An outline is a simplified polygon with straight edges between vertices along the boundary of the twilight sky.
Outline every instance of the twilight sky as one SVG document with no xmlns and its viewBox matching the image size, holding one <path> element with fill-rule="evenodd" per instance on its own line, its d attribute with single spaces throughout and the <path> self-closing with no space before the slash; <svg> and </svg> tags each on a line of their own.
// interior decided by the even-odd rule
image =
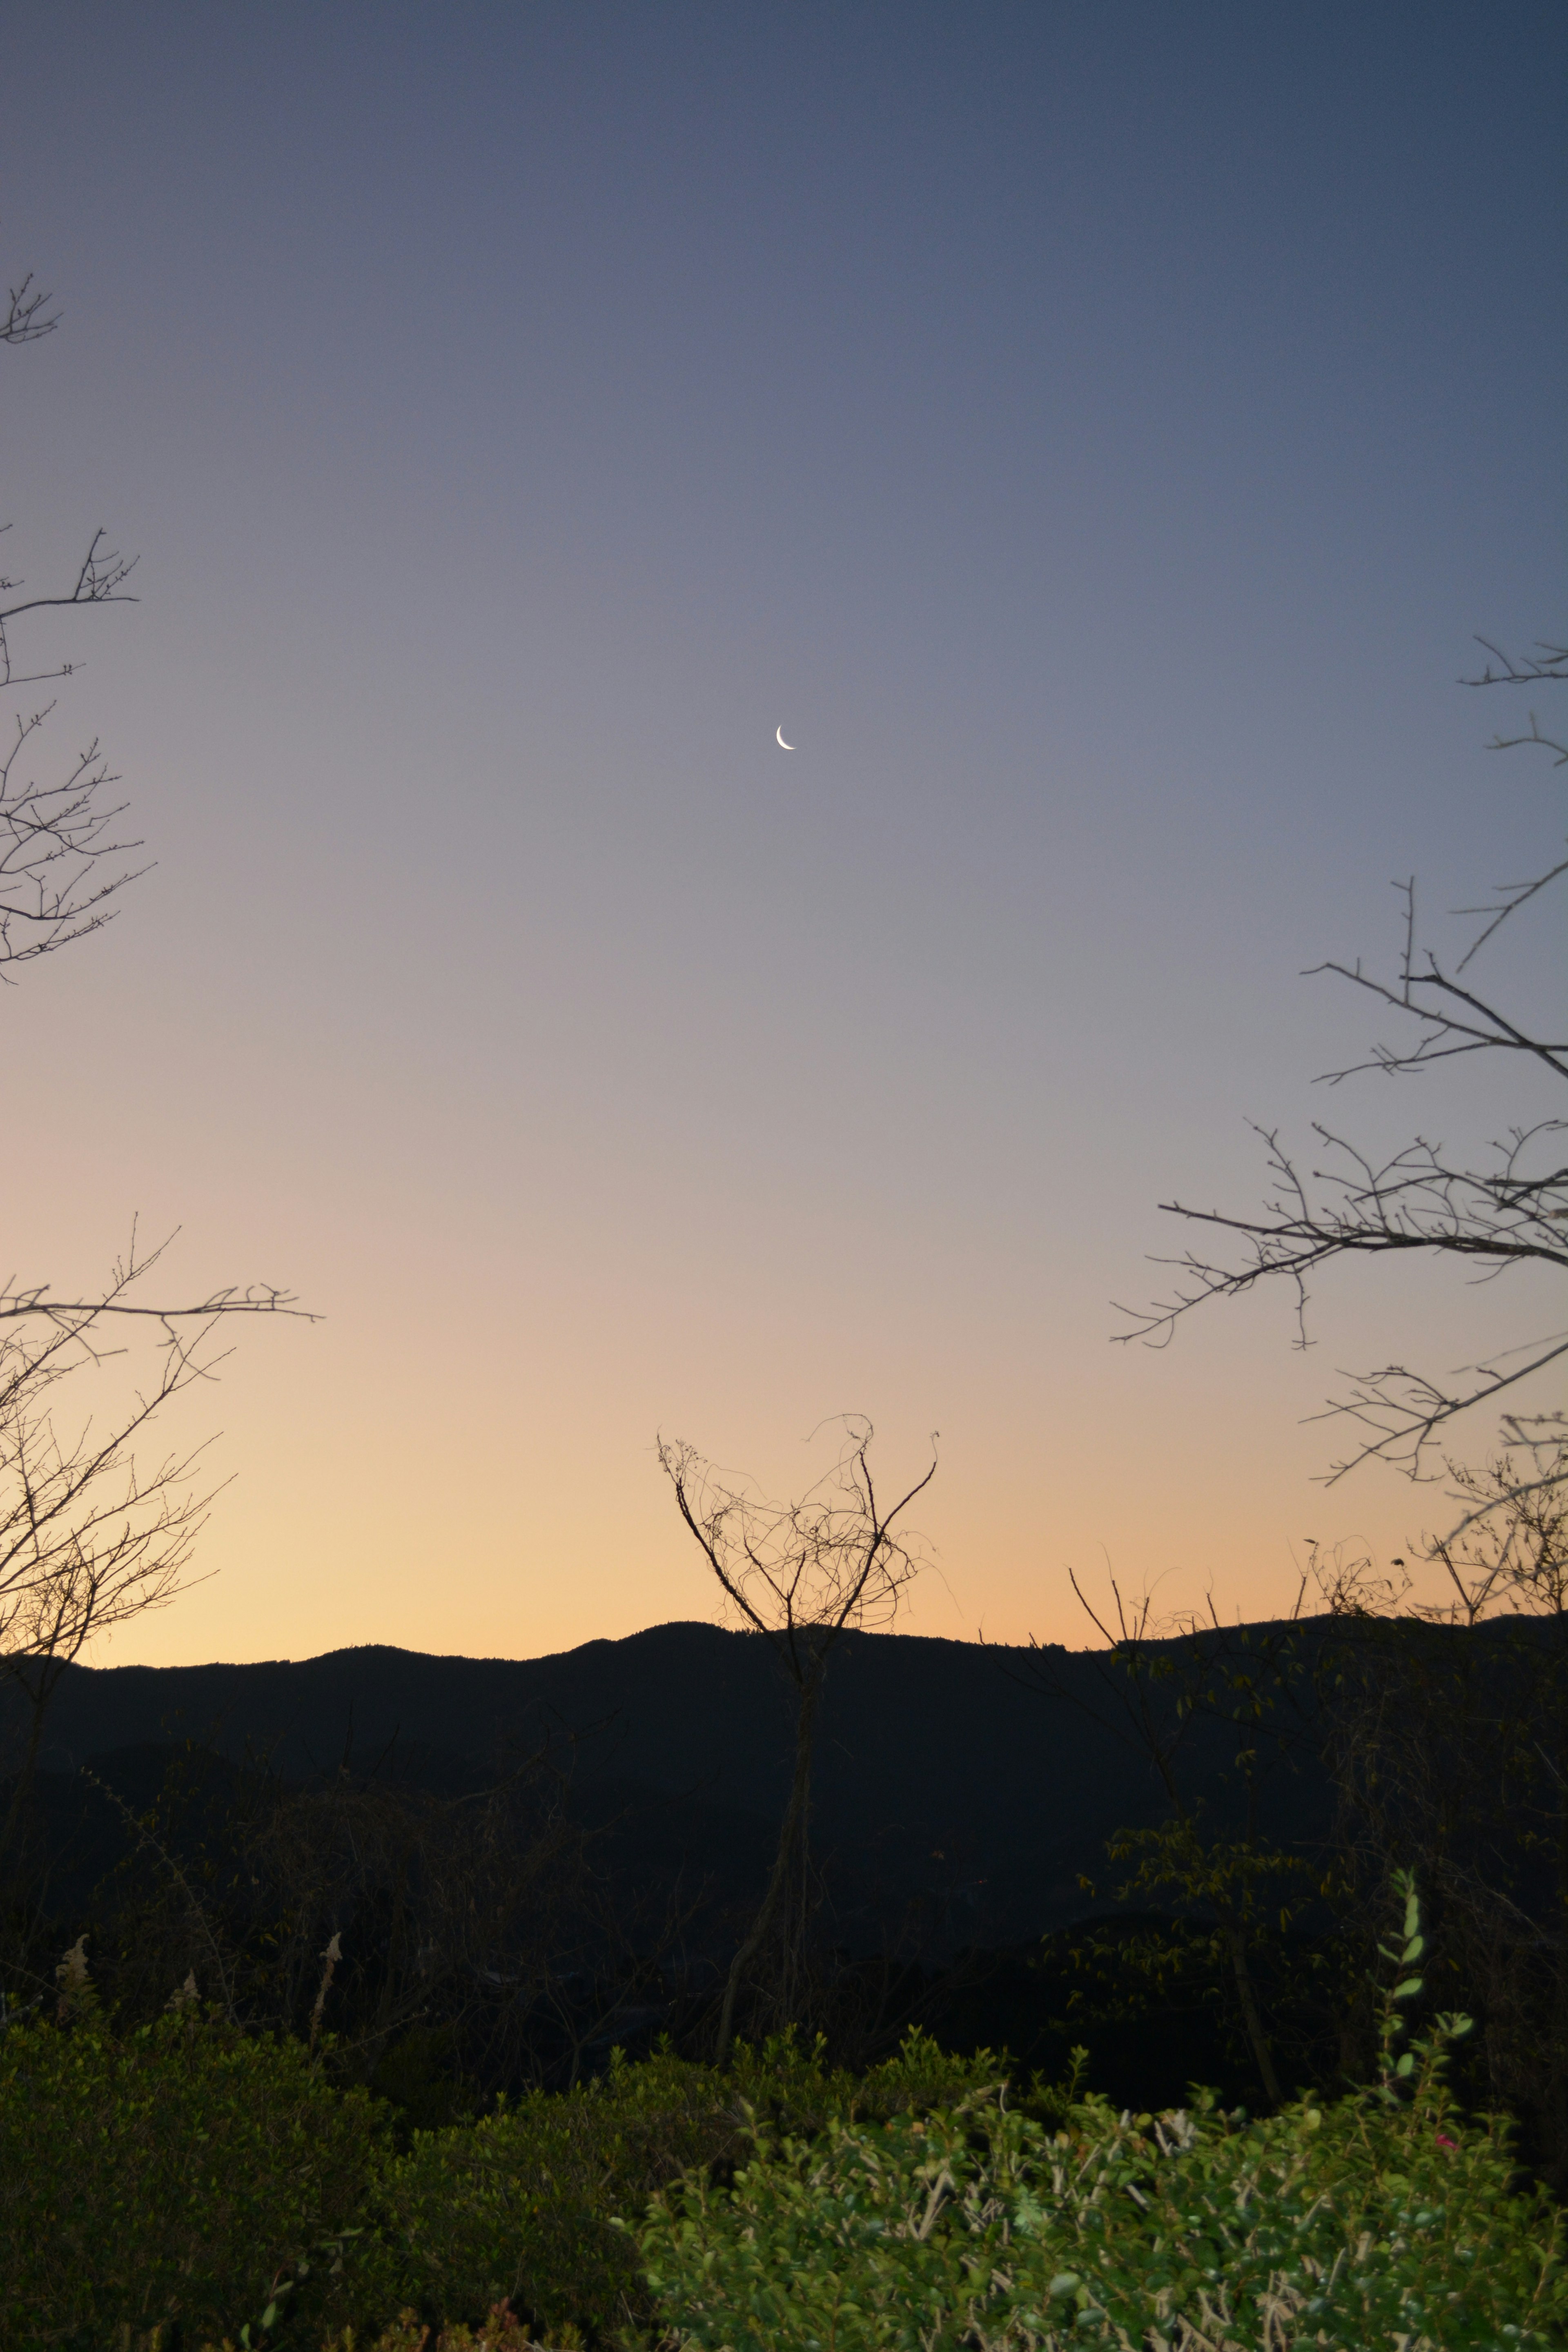
<svg viewBox="0 0 1568 2352">
<path fill-rule="evenodd" d="M 61 690 L 56 743 L 103 737 L 156 863 L 106 935 L 38 966 L 5 997 L 6 1271 L 68 1288 L 98 1280 L 140 1214 L 184 1293 L 257 1277 L 288 1285 L 325 1319 L 254 1327 L 171 1437 L 215 1433 L 205 1583 L 94 1653 L 101 1663 L 302 1656 L 358 1641 L 521 1657 L 714 1609 L 653 1456 L 660 1429 L 784 1492 L 821 1465 L 824 1414 L 868 1412 L 889 1479 L 942 1451 L 920 1518 L 940 1559 L 907 1621 L 920 1633 L 1084 1639 L 1064 1570 L 1261 1615 L 1293 1592 L 1307 1536 L 1398 1550 L 1442 1506 L 1376 1467 L 1323 1492 L 1334 1433 L 1303 1423 L 1342 1366 L 1415 1353 L 1444 1368 L 1552 1321 L 1554 1303 L 1380 1270 L 1327 1282 L 1304 1359 L 1282 1294 L 1209 1311 L 1160 1354 L 1110 1342 L 1181 1234 L 1160 1199 L 1250 1209 L 1263 1176 L 1249 1117 L 1302 1137 L 1325 1114 L 1369 1139 L 1489 1134 L 1534 1105 L 1476 1085 L 1313 1089 L 1375 1026 L 1309 963 L 1397 947 L 1393 877 L 1416 871 L 1432 917 L 1547 860 L 1562 831 L 1551 771 L 1482 751 L 1503 714 L 1458 687 L 1477 630 L 1518 646 L 1562 632 L 1565 16 L 1551 5 L 97 5 L 10 0 L 0 276 L 37 270 L 66 313 L 47 342 L 0 355 L 7 566 L 38 585 L 74 563 L 97 523 L 141 556 L 139 605 L 40 631 L 27 650 L 84 664 Z M 1491 981 L 1535 1002 L 1556 985 L 1546 922 L 1493 960 Z"/>
</svg>

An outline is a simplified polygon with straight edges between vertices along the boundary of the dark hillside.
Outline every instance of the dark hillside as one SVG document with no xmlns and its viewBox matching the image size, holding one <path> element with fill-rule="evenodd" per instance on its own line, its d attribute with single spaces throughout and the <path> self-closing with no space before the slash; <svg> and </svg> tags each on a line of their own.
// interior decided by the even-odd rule
<svg viewBox="0 0 1568 2352">
<path fill-rule="evenodd" d="M 742 1897 L 762 1870 L 788 1780 L 790 1721 L 780 1675 L 761 1639 L 699 1623 L 678 1623 L 533 1661 L 469 1660 L 366 1646 L 294 1664 L 68 1669 L 51 1707 L 42 1766 L 57 1787 L 88 1761 L 117 1783 L 121 1751 L 139 1750 L 134 1778 L 146 1777 L 146 1748 L 191 1738 L 232 1760 L 261 1753 L 287 1777 L 309 1780 L 340 1768 L 447 1790 L 471 1785 L 545 1743 L 570 1769 L 575 1803 L 604 1830 L 611 1873 L 656 1885 L 683 1871 Z M 1158 1790 L 1144 1759 L 1071 1702 L 1105 1706 L 1092 1657 L 897 1635 L 848 1635 L 828 1677 L 816 1786 L 816 1832 L 843 1940 L 858 1945 L 910 1939 L 936 1946 L 1019 1940 L 1085 1913 L 1079 1873 L 1105 1878 L 1103 1843 L 1113 1829 L 1159 1818 Z M 1276 1832 L 1301 1834 L 1321 1810 L 1313 1787 L 1282 1779 Z M 1192 1740 L 1197 1777 L 1222 1757 L 1215 1735 Z M 13 1699 L 3 1721 L 13 1744 L 21 1727 Z"/>
</svg>

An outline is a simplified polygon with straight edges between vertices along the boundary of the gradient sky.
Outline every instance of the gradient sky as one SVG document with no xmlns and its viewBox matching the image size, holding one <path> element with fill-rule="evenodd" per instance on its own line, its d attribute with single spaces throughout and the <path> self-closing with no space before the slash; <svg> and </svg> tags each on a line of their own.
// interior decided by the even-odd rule
<svg viewBox="0 0 1568 2352">
<path fill-rule="evenodd" d="M 1248 1118 L 1301 1135 L 1329 1108 L 1312 1077 L 1369 1040 L 1367 1013 L 1304 965 L 1397 947 L 1396 875 L 1442 911 L 1547 860 L 1562 829 L 1551 772 L 1482 751 L 1502 714 L 1458 687 L 1478 630 L 1515 645 L 1562 633 L 1565 14 L 1555 5 L 744 5 L 95 6 L 9 0 L 0 275 L 36 269 L 65 310 L 56 336 L 0 358 L 8 568 L 50 579 L 100 522 L 140 556 L 141 604 L 31 641 L 85 666 L 63 688 L 55 741 L 104 738 L 156 863 L 106 935 L 35 969 L 5 999 L 6 1270 L 63 1288 L 94 1282 L 129 1234 L 179 1228 L 171 1283 L 283 1282 L 325 1319 L 255 1328 L 171 1436 L 216 1432 L 205 1584 L 93 1653 L 101 1663 L 300 1656 L 357 1642 L 522 1657 L 714 1609 L 654 1459 L 661 1428 L 780 1492 L 804 1485 L 824 1414 L 868 1412 L 890 1480 L 941 1431 L 942 1466 L 920 1516 L 939 1559 L 907 1622 L 921 1633 L 1083 1639 L 1065 1570 L 1259 1615 L 1292 1592 L 1308 1537 L 1398 1549 L 1441 1505 L 1375 1467 L 1324 1493 L 1333 1433 L 1303 1423 L 1342 1366 L 1415 1353 L 1444 1368 L 1552 1321 L 1553 1301 L 1466 1292 L 1434 1272 L 1358 1270 L 1326 1284 L 1305 1359 L 1282 1294 L 1209 1311 L 1163 1353 L 1111 1346 L 1112 1301 L 1153 1296 L 1169 1195 L 1247 1210 L 1262 1182 Z M 1489 1134 L 1524 1098 L 1430 1081 L 1332 1098 L 1358 1135 Z M 1556 986 L 1546 921 L 1492 965 L 1525 1002 Z"/>
</svg>

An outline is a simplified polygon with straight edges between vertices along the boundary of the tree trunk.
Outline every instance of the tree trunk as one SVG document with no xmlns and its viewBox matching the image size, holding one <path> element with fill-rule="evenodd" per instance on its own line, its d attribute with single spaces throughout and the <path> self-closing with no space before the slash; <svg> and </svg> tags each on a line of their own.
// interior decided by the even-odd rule
<svg viewBox="0 0 1568 2352">
<path fill-rule="evenodd" d="M 1245 1930 L 1238 1917 L 1221 1914 L 1221 1925 L 1231 1958 L 1245 2029 L 1268 2101 L 1278 2107 L 1281 2095 L 1268 2039 L 1264 2025 L 1248 1965 Z"/>
<path fill-rule="evenodd" d="M 715 2052 L 715 2063 L 721 2067 L 726 2063 L 732 2038 L 736 2001 L 744 1973 L 763 1946 L 785 1899 L 792 1864 L 798 1858 L 804 1864 L 808 1819 L 810 1778 L 816 1717 L 826 1669 L 826 1659 L 812 1659 L 801 1691 L 796 1722 L 795 1766 L 791 1790 L 772 1873 L 753 1926 L 732 1959 L 726 1984 Z"/>
</svg>

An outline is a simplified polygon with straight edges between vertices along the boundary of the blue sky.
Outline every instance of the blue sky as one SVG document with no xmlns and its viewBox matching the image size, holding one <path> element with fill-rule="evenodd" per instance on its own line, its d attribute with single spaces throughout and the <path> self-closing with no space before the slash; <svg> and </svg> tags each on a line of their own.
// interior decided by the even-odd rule
<svg viewBox="0 0 1568 2352">
<path fill-rule="evenodd" d="M 13 1087 L 51 1105 L 45 1142 L 7 1180 L 17 1265 L 88 1280 L 142 1213 L 198 1288 L 236 1275 L 289 1281 L 326 1320 L 250 1336 L 204 1410 L 229 1488 L 205 1540 L 213 1580 L 115 1644 L 114 1657 L 302 1654 L 355 1639 L 521 1655 L 710 1607 L 652 1461 L 660 1426 L 784 1486 L 823 1413 L 870 1412 L 893 1465 L 943 1432 L 927 1523 L 942 1557 L 917 1631 L 1069 1633 L 1067 1561 L 1259 1611 L 1292 1585 L 1303 1534 L 1402 1544 L 1427 1507 L 1378 1473 L 1320 1495 L 1331 1438 L 1301 1423 L 1341 1364 L 1426 1340 L 1445 1363 L 1471 1356 L 1509 1315 L 1436 1278 L 1331 1282 L 1317 1356 L 1292 1357 L 1283 1298 L 1215 1315 L 1159 1358 L 1110 1346 L 1110 1299 L 1149 1296 L 1168 1195 L 1249 1206 L 1261 1179 L 1246 1118 L 1306 1130 L 1315 1073 L 1365 1041 L 1367 1020 L 1302 966 L 1397 944 L 1390 880 L 1416 869 L 1433 915 L 1547 857 L 1561 828 L 1550 772 L 1485 758 L 1497 714 L 1457 686 L 1477 629 L 1516 645 L 1563 632 L 1563 16 L 1542 6 L 83 7 L 8 10 L 13 117 L 0 169 L 0 247 L 59 292 L 60 332 L 3 357 L 12 568 L 58 570 L 100 520 L 142 554 L 135 611 L 85 618 L 58 728 L 104 736 L 158 863 L 107 936 L 42 968 L 4 1006 Z M 1333 1111 L 1370 1134 L 1489 1132 L 1512 1098 L 1380 1091 Z M 1528 1002 L 1557 986 L 1544 924 L 1497 964 Z"/>
</svg>

